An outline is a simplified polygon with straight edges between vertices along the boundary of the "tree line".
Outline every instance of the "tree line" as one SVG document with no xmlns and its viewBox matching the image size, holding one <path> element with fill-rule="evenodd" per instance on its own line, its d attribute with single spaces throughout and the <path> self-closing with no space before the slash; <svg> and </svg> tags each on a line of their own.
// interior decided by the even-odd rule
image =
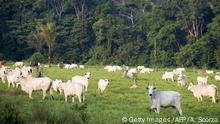
<svg viewBox="0 0 220 124">
<path fill-rule="evenodd" d="M 67 63 L 100 64 L 111 64 L 142 65 L 158 67 L 163 67 L 180 66 L 189 67 L 218 68 L 220 64 L 220 0 L 0 0 L 0 55 L 0 59 L 9 60 L 25 60 L 36 54 L 46 58 L 49 53 L 49 59 L 54 63 L 62 62 Z M 43 32 L 48 35 L 42 35 Z"/>
</svg>

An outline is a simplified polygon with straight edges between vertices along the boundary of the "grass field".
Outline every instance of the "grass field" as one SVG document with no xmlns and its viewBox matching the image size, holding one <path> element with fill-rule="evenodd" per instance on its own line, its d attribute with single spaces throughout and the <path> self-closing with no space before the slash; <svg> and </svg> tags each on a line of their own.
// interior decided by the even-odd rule
<svg viewBox="0 0 220 124">
<path fill-rule="evenodd" d="M 149 101 L 145 87 L 149 81 L 149 83 L 156 83 L 157 89 L 160 90 L 172 90 L 180 92 L 182 96 L 182 101 L 183 118 L 190 119 L 191 121 L 183 121 L 183 123 L 193 123 L 192 118 L 197 124 L 201 116 L 203 117 L 203 121 L 207 121 L 207 123 L 212 123 L 208 121 L 214 121 L 220 123 L 220 102 L 215 104 L 211 103 L 211 99 L 206 97 L 204 98 L 203 102 L 197 102 L 197 99 L 188 91 L 186 87 L 178 87 L 176 82 L 171 82 L 163 81 L 161 77 L 165 70 L 172 70 L 170 69 L 160 69 L 160 71 L 149 74 L 138 74 L 138 81 L 139 87 L 136 89 L 131 89 L 129 88 L 132 83 L 132 79 L 123 78 L 121 72 L 110 73 L 103 69 L 103 66 L 88 66 L 84 69 L 66 70 L 68 69 L 60 69 L 55 66 L 51 68 L 44 68 L 44 74 L 52 79 L 60 79 L 67 80 L 76 74 L 83 75 L 86 71 L 90 71 L 92 75 L 89 81 L 89 86 L 85 102 L 81 104 L 76 100 L 72 104 L 70 97 L 67 104 L 64 101 L 64 96 L 54 92 L 54 101 L 48 96 L 46 100 L 42 100 L 42 92 L 33 92 L 33 100 L 29 99 L 27 94 L 19 89 L 13 88 L 12 87 L 8 88 L 6 84 L 0 83 L 0 115 L 1 123 L 13 122 L 24 123 L 55 123 L 59 124 L 64 123 L 81 124 L 110 124 L 133 123 L 132 121 L 139 121 L 144 118 L 144 123 L 163 122 L 171 123 L 172 119 L 176 119 L 175 117 L 179 117 L 178 113 L 171 108 L 161 108 L 160 115 L 149 111 Z M 98 93 L 97 88 L 97 83 L 100 78 L 107 78 L 111 80 L 109 85 L 103 94 Z M 189 68 L 186 73 L 189 80 L 195 82 L 198 75 Z M 220 82 L 214 81 L 214 75 L 209 75 L 208 83 L 216 85 L 220 90 Z M 148 122 L 150 118 L 159 119 L 158 121 Z M 177 124 L 177 120 L 172 122 Z M 122 117 L 124 120 L 126 122 L 122 122 Z"/>
</svg>

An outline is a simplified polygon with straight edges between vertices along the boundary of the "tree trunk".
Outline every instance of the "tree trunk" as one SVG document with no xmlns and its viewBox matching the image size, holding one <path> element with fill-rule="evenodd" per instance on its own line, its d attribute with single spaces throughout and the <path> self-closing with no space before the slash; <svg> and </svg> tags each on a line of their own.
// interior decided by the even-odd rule
<svg viewBox="0 0 220 124">
<path fill-rule="evenodd" d="M 51 45 L 49 45 L 48 48 L 48 64 L 50 68 L 51 66 Z"/>
</svg>

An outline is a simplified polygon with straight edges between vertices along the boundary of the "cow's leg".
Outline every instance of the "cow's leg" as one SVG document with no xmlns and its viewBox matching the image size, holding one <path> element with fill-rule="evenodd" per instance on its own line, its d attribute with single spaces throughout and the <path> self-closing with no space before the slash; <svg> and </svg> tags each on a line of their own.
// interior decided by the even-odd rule
<svg viewBox="0 0 220 124">
<path fill-rule="evenodd" d="M 13 80 L 12 85 L 14 88 L 15 86 L 15 82 Z"/>
<path fill-rule="evenodd" d="M 3 77 L 1 78 L 3 83 L 5 83 L 5 78 Z"/>
<path fill-rule="evenodd" d="M 74 103 L 74 95 L 72 98 L 72 103 Z"/>
<path fill-rule="evenodd" d="M 201 94 L 199 97 L 201 102 L 203 100 Z"/>
<path fill-rule="evenodd" d="M 28 94 L 29 92 L 29 98 L 32 99 L 33 99 L 32 94 L 32 90 L 29 90 Z"/>
<path fill-rule="evenodd" d="M 160 112 L 160 106 L 161 105 L 157 104 L 156 111 L 159 115 Z"/>
<path fill-rule="evenodd" d="M 59 87 L 58 91 L 59 89 L 60 94 L 62 94 L 62 91 Z"/>
<path fill-rule="evenodd" d="M 16 88 L 20 87 L 19 86 L 18 82 L 17 84 L 16 82 Z"/>
<path fill-rule="evenodd" d="M 68 97 L 65 93 L 65 102 L 67 102 L 67 99 Z"/>
<path fill-rule="evenodd" d="M 215 103 L 216 103 L 216 101 L 215 96 L 212 96 L 212 102 Z"/>
<path fill-rule="evenodd" d="M 181 106 L 180 104 L 176 105 L 175 107 L 178 111 L 180 115 L 182 115 L 182 111 Z"/>
<path fill-rule="evenodd" d="M 46 95 L 46 90 L 43 90 L 43 99 L 45 99 Z"/>
<path fill-rule="evenodd" d="M 81 99 L 81 95 L 79 95 L 77 96 L 80 103 L 82 102 Z"/>
</svg>

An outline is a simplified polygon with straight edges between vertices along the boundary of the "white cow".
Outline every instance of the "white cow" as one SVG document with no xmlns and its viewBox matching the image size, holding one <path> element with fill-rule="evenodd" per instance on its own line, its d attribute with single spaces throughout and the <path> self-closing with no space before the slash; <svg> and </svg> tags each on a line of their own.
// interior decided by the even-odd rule
<svg viewBox="0 0 220 124">
<path fill-rule="evenodd" d="M 137 70 L 140 71 L 146 68 L 144 67 L 146 66 L 137 66 Z"/>
<path fill-rule="evenodd" d="M 108 72 L 116 72 L 117 70 L 118 69 L 114 66 L 112 66 L 108 68 Z"/>
<path fill-rule="evenodd" d="M 64 64 L 64 68 L 67 69 L 71 68 L 70 67 L 70 64 Z"/>
<path fill-rule="evenodd" d="M 174 69 L 173 72 L 174 74 L 178 76 L 178 75 L 182 75 L 183 72 L 182 71 L 178 69 Z"/>
<path fill-rule="evenodd" d="M 72 77 L 72 82 L 75 83 L 79 83 L 84 85 L 86 89 L 85 90 L 86 92 L 88 87 L 89 81 L 89 77 L 90 79 L 91 73 L 89 72 L 85 72 L 87 73 L 83 76 L 75 75 L 77 76 Z"/>
<path fill-rule="evenodd" d="M 181 101 L 181 96 L 179 92 L 171 91 L 158 91 L 155 89 L 157 88 L 152 85 L 149 86 L 145 88 L 148 89 L 149 97 L 150 97 L 151 109 L 156 109 L 155 112 L 157 112 L 159 115 L 160 109 L 161 106 L 166 107 L 175 107 L 178 111 L 181 116 L 182 114 L 181 103 L 180 99 Z"/>
<path fill-rule="evenodd" d="M 68 67 L 71 69 L 77 68 L 79 66 L 76 64 L 72 64 Z"/>
<path fill-rule="evenodd" d="M 79 68 L 84 69 L 85 68 L 84 65 L 79 65 Z"/>
<path fill-rule="evenodd" d="M 128 70 L 128 73 L 137 73 L 137 69 L 136 68 L 132 68 Z"/>
<path fill-rule="evenodd" d="M 85 86 L 83 84 L 79 83 L 73 83 L 70 81 L 69 83 L 69 81 L 66 83 L 62 83 L 60 84 L 60 88 L 63 90 L 65 98 L 65 102 L 67 102 L 67 100 L 68 96 L 72 96 L 72 102 L 74 102 L 74 97 L 77 96 L 80 103 L 84 101 L 85 99 Z"/>
<path fill-rule="evenodd" d="M 185 86 L 186 86 L 188 82 L 188 80 L 186 76 L 187 75 L 179 75 L 178 79 L 177 80 L 178 86 L 182 86 L 180 87 Z"/>
<path fill-rule="evenodd" d="M 15 87 L 15 84 L 16 84 L 16 88 L 17 86 L 18 88 L 18 83 L 17 85 L 16 82 L 18 81 L 18 79 L 22 74 L 21 70 L 19 68 L 15 68 L 17 69 L 8 72 L 6 76 L 8 82 L 8 86 L 9 88 L 12 83 L 12 87 Z"/>
<path fill-rule="evenodd" d="M 207 84 L 208 78 L 208 76 L 204 77 L 198 76 L 197 79 L 197 83 L 200 84 Z"/>
<path fill-rule="evenodd" d="M 22 62 L 15 62 L 14 66 L 17 67 L 21 67 L 25 64 Z"/>
<path fill-rule="evenodd" d="M 215 75 L 215 79 L 216 81 L 220 81 L 220 76 L 219 75 Z"/>
<path fill-rule="evenodd" d="M 162 79 L 165 80 L 169 80 L 174 81 L 174 73 L 172 72 L 166 72 L 162 75 Z"/>
<path fill-rule="evenodd" d="M 184 72 L 186 71 L 185 68 L 176 68 L 176 70 Z"/>
<path fill-rule="evenodd" d="M 103 93 L 107 86 L 109 82 L 109 80 L 107 79 L 100 79 L 98 83 L 98 91 L 99 89 L 101 93 Z"/>
<path fill-rule="evenodd" d="M 52 87 L 52 80 L 50 78 L 46 77 L 42 77 L 38 78 L 32 77 L 28 76 L 30 77 L 20 77 L 17 83 L 19 83 L 21 85 L 21 89 L 29 94 L 29 98 L 32 99 L 33 99 L 32 94 L 33 90 L 34 91 L 42 90 L 43 92 L 43 99 L 45 99 L 47 92 L 53 90 L 51 89 Z M 52 95 L 51 93 L 53 92 L 51 92 L 50 95 Z"/>
<path fill-rule="evenodd" d="M 61 95 L 62 91 L 59 87 L 59 86 L 62 82 L 62 80 L 61 80 L 55 79 L 57 80 L 52 81 L 52 89 L 57 92 L 58 91 L 59 91 Z"/>
<path fill-rule="evenodd" d="M 3 67 L 1 68 L 0 69 L 0 78 L 4 84 L 6 80 L 7 73 L 10 73 L 8 72 L 13 70 L 9 70 L 11 69 L 7 67 Z"/>
<path fill-rule="evenodd" d="M 201 84 L 193 85 L 191 82 L 188 88 L 188 90 L 192 92 L 194 96 L 199 100 L 197 101 L 202 101 L 202 97 L 205 96 L 206 96 L 212 97 L 212 102 L 215 103 L 216 101 L 216 100 L 215 96 L 218 95 L 217 87 L 214 85 L 213 84 L 209 85 L 205 84 L 207 85 L 199 85 Z"/>
<path fill-rule="evenodd" d="M 142 68 L 140 71 L 139 69 L 140 73 L 147 73 L 145 72 L 150 73 L 154 71 L 154 69 L 148 68 L 147 68 Z"/>
<path fill-rule="evenodd" d="M 31 76 L 32 72 L 32 67 L 28 66 L 29 67 L 23 66 L 21 69 L 22 76 L 26 77 Z"/>
<path fill-rule="evenodd" d="M 120 71 L 122 70 L 122 67 L 117 65 L 115 65 L 116 69 Z"/>
<path fill-rule="evenodd" d="M 214 71 L 212 70 L 206 70 L 206 73 L 209 74 L 214 74 Z"/>
</svg>

